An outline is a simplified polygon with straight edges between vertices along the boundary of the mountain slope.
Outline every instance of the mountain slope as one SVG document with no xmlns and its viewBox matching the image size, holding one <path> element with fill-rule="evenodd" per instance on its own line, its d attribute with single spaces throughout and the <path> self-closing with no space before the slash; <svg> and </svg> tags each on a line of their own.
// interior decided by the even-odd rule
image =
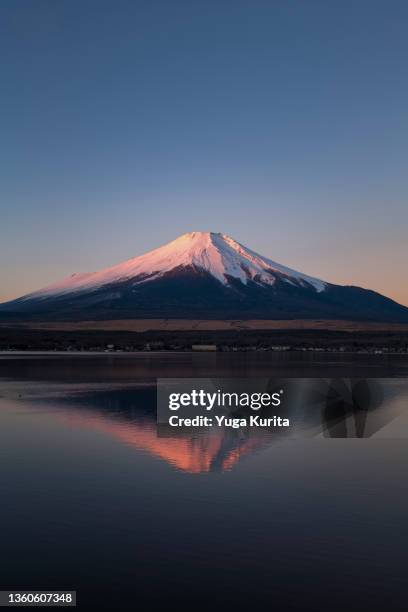
<svg viewBox="0 0 408 612">
<path fill-rule="evenodd" d="M 0 319 L 13 320 L 31 319 L 72 320 L 138 318 L 242 318 L 287 319 L 301 318 L 348 319 L 375 321 L 408 322 L 408 309 L 377 293 L 356 287 L 344 287 L 328 283 L 293 270 L 264 257 L 245 247 L 226 235 L 206 232 L 193 232 L 182 236 L 171 242 L 146 254 L 98 272 L 73 275 L 59 282 L 0 306 Z"/>
<path fill-rule="evenodd" d="M 326 286 L 323 282 L 280 265 L 259 255 L 243 246 L 226 235 L 207 232 L 192 232 L 181 236 L 175 240 L 142 256 L 134 258 L 109 268 L 93 273 L 74 274 L 60 282 L 41 289 L 22 298 L 27 299 L 46 297 L 65 294 L 75 291 L 85 291 L 97 289 L 104 285 L 121 282 L 133 279 L 135 285 L 157 279 L 176 269 L 194 267 L 207 272 L 224 285 L 228 283 L 228 278 L 236 278 L 245 284 L 250 280 L 271 285 L 277 276 L 282 276 L 289 282 L 308 283 L 320 291 Z"/>
</svg>

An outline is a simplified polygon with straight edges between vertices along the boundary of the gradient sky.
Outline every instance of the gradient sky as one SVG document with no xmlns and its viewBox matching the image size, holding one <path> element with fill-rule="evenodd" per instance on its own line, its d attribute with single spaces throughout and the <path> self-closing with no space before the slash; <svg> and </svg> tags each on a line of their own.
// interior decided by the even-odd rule
<svg viewBox="0 0 408 612">
<path fill-rule="evenodd" d="M 0 132 L 1 136 L 0 161 L 0 301 L 15 297 L 77 271 L 95 270 L 146 252 L 190 230 L 222 231 L 265 256 L 325 280 L 375 289 L 408 305 L 408 170 L 408 2 L 402 0 L 79 0 L 2 0 L 0 7 Z"/>
</svg>

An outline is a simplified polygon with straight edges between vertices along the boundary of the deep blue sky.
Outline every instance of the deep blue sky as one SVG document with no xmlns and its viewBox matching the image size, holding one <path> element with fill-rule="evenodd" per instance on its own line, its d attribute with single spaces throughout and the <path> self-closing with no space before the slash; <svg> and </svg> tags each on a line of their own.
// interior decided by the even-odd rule
<svg viewBox="0 0 408 612">
<path fill-rule="evenodd" d="M 0 46 L 1 68 L 0 125 L 1 143 L 0 300 L 16 296 L 73 272 L 98 269 L 151 249 L 189 230 L 223 231 L 263 254 L 292 267 L 333 282 L 352 283 L 376 289 L 408 304 L 407 262 L 408 192 L 407 158 L 408 148 L 408 2 L 404 0 L 128 0 L 2 0 L 0 7 Z"/>
</svg>

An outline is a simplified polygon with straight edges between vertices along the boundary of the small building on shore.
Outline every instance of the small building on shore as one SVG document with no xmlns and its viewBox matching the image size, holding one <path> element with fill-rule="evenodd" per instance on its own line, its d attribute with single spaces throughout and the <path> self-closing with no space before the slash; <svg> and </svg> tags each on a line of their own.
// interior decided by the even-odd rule
<svg viewBox="0 0 408 612">
<path fill-rule="evenodd" d="M 192 348 L 192 351 L 205 352 L 213 352 L 217 350 L 217 346 L 214 344 L 193 344 L 191 348 Z"/>
</svg>

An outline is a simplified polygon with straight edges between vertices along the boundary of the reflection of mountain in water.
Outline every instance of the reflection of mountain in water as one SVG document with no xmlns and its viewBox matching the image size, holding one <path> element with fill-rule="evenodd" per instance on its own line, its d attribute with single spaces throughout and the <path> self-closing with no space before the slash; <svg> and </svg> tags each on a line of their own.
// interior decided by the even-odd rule
<svg viewBox="0 0 408 612">
<path fill-rule="evenodd" d="M 124 443 L 166 461 L 176 468 L 189 473 L 200 473 L 229 470 L 243 457 L 267 445 L 272 439 L 264 433 L 256 435 L 252 432 L 232 431 L 220 428 L 208 431 L 180 436 L 162 436 L 157 432 L 156 415 L 156 393 L 154 387 L 146 387 L 137 391 L 129 390 L 93 393 L 86 393 L 59 400 L 58 411 L 61 415 L 60 407 L 65 407 L 62 414 L 74 426 L 90 428 L 107 433 Z"/>
<path fill-rule="evenodd" d="M 154 385 L 130 389 L 84 392 L 51 399 L 54 408 L 72 425 L 101 431 L 110 435 L 125 444 L 164 460 L 178 469 L 195 474 L 208 472 L 230 470 L 244 457 L 289 435 L 305 438 L 320 435 L 327 437 L 370 437 L 393 419 L 401 408 L 401 402 L 393 403 L 388 400 L 399 393 L 398 389 L 378 381 L 362 379 L 294 379 L 286 384 L 288 404 L 288 414 L 294 424 L 290 431 L 250 427 L 238 429 L 215 427 L 211 429 L 177 430 L 158 428 L 156 421 L 156 389 Z M 385 394 L 386 398 L 385 409 L 381 409 Z M 407 394 L 406 384 L 402 383 Z"/>
<path fill-rule="evenodd" d="M 188 438 L 178 437 L 162 437 L 158 435 L 155 421 L 141 420 L 126 421 L 100 413 L 96 415 L 81 411 L 74 412 L 70 411 L 68 417 L 71 424 L 78 425 L 82 427 L 91 427 L 107 433 L 119 439 L 124 443 L 133 446 L 154 456 L 165 460 L 176 468 L 191 473 L 197 473 L 231 469 L 243 455 L 251 452 L 264 445 L 265 438 L 258 439 L 252 438 L 241 440 L 236 436 L 232 437 L 224 430 L 220 429 L 208 436 L 197 436 Z"/>
</svg>

